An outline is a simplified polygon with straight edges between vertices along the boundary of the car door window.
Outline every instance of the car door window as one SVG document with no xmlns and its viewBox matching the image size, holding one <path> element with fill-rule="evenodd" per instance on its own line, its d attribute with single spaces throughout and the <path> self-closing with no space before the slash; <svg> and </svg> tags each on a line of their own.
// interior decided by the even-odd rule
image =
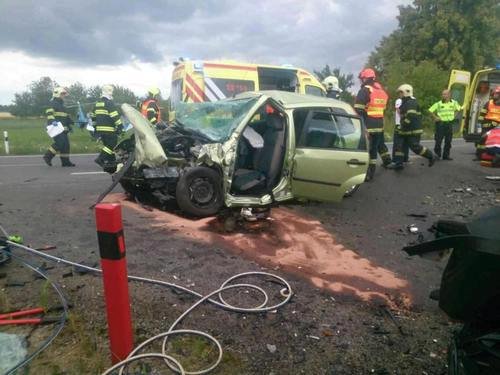
<svg viewBox="0 0 500 375">
<path fill-rule="evenodd" d="M 333 116 L 339 130 L 340 140 L 341 140 L 339 148 L 350 150 L 354 150 L 365 151 L 367 148 L 367 144 L 364 132 L 363 126 L 359 118 L 351 117 L 347 115 L 342 115 L 334 114 Z"/>
<path fill-rule="evenodd" d="M 319 109 L 298 109 L 294 111 L 294 123 L 296 142 L 297 147 L 310 148 L 355 150 L 366 151 L 366 142 L 363 131 L 363 127 L 360 119 L 349 115 L 336 112 L 332 112 L 331 108 L 323 108 Z"/>
</svg>

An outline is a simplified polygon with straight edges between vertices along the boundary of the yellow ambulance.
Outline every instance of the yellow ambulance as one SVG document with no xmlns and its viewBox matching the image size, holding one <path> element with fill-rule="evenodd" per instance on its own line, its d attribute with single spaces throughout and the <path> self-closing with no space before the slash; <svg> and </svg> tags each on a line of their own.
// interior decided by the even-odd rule
<svg viewBox="0 0 500 375">
<path fill-rule="evenodd" d="M 254 64 L 231 61 L 216 61 L 182 60 L 174 63 L 175 67 L 172 74 L 171 95 L 170 93 L 171 110 L 175 110 L 176 103 L 183 102 L 200 102 L 215 101 L 232 97 L 240 93 L 248 91 L 273 90 L 279 90 L 319 96 L 326 96 L 325 89 L 317 79 L 310 73 L 303 69 L 290 66 L 277 66 Z"/>
<path fill-rule="evenodd" d="M 487 103 L 493 90 L 500 85 L 500 64 L 495 67 L 478 71 L 471 80 L 471 73 L 467 71 L 452 70 L 449 81 L 448 88 L 451 92 L 453 98 L 463 106 L 463 110 L 461 118 L 455 130 L 456 134 L 462 134 L 465 140 L 469 142 L 476 142 L 480 139 L 481 129 L 481 125 L 478 121 L 478 117 L 482 107 Z"/>
</svg>

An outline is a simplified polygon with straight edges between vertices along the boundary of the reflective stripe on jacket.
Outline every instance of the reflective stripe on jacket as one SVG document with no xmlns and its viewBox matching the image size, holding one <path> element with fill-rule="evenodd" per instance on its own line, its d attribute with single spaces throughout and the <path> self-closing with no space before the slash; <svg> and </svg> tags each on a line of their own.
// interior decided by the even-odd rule
<svg viewBox="0 0 500 375">
<path fill-rule="evenodd" d="M 98 132 L 115 132 L 117 127 L 122 125 L 121 117 L 114 103 L 107 98 L 103 97 L 95 104 L 92 114 L 92 118 L 95 123 L 95 130 Z"/>
<path fill-rule="evenodd" d="M 370 100 L 366 106 L 366 110 L 367 116 L 374 118 L 384 118 L 384 111 L 387 106 L 388 98 L 387 94 L 379 83 L 375 82 L 373 85 L 366 85 L 366 86 L 370 92 Z"/>
</svg>

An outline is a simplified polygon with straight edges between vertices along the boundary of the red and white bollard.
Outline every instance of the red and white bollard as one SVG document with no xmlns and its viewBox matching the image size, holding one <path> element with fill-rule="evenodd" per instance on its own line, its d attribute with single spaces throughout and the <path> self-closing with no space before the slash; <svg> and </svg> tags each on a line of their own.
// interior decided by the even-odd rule
<svg viewBox="0 0 500 375">
<path fill-rule="evenodd" d="M 121 206 L 117 204 L 97 204 L 95 209 L 97 233 L 100 253 L 104 287 L 109 337 L 113 364 L 125 359 L 133 349 L 133 337 L 129 296 L 125 246 L 122 223 Z"/>
</svg>

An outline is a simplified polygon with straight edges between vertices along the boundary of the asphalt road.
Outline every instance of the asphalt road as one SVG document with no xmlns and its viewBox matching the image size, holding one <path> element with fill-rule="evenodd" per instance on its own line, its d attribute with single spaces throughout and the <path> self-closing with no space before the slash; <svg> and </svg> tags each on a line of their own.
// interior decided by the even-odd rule
<svg viewBox="0 0 500 375">
<path fill-rule="evenodd" d="M 434 221 L 444 217 L 466 220 L 499 202 L 499 184 L 485 179 L 487 175 L 500 175 L 500 170 L 481 167 L 473 160 L 473 145 L 455 139 L 452 151 L 453 162 L 441 161 L 429 169 L 426 160 L 413 156 L 404 171 L 396 172 L 378 168 L 373 182 L 365 183 L 354 196 L 336 204 L 313 203 L 291 205 L 298 215 L 306 214 L 315 218 L 344 245 L 375 265 L 388 269 L 409 282 L 413 309 L 402 313 L 401 321 L 410 336 L 399 336 L 392 323 L 387 321 L 375 305 L 344 301 L 336 296 L 333 304 L 329 295 L 296 276 L 275 270 L 291 282 L 296 293 L 292 303 L 278 314 L 269 314 L 265 317 L 232 315 L 208 307 L 200 311 L 213 319 L 202 319 L 195 323 L 222 337 L 225 343 L 233 346 L 232 354 L 246 370 L 239 373 L 329 373 L 328 369 L 340 374 L 367 373 L 373 369 L 388 370 L 380 373 L 441 373 L 444 369 L 447 342 L 451 329 L 436 303 L 427 299 L 429 291 L 439 286 L 440 275 L 446 263 L 407 257 L 400 248 L 416 238 L 405 230 L 408 224 L 416 224 L 424 234 Z M 23 235 L 26 243 L 35 247 L 46 245 L 58 246 L 50 253 L 95 266 L 98 261 L 94 215 L 88 208 L 112 180 L 93 163 L 94 155 L 72 155 L 75 168 L 62 168 L 56 158 L 53 167 L 46 166 L 40 156 L 22 156 L 0 157 L 0 222 L 9 232 Z M 129 273 L 160 278 L 185 285 L 196 284 L 195 290 L 206 292 L 217 288 L 224 279 L 238 272 L 260 269 L 263 265 L 242 258 L 218 246 L 196 243 L 162 225 L 147 210 L 134 210 L 124 207 L 124 228 L 127 246 Z M 158 332 L 158 317 L 172 321 L 193 302 L 157 289 L 133 286 L 134 327 L 146 337 Z M 86 328 L 105 327 L 100 279 L 87 276 L 64 277 L 69 267 L 57 267 L 49 272 L 53 279 L 62 283 L 68 296 L 75 304 L 74 313 L 85 317 Z M 38 289 L 29 289 L 13 294 L 13 299 L 38 299 Z M 66 369 L 71 361 L 56 355 L 48 360 Z M 264 343 L 278 344 L 278 352 L 270 355 Z M 235 362 L 228 362 L 223 374 L 234 373 Z M 39 361 L 41 374 L 46 370 L 47 356 Z M 428 350 L 429 345 L 435 345 L 436 356 L 430 358 Z M 99 348 L 106 348 L 105 334 L 97 343 Z M 74 340 L 70 334 L 62 346 L 68 348 Z M 13 301 L 20 307 L 37 303 Z M 306 335 L 321 336 L 321 341 L 308 339 Z M 422 214 L 424 218 L 414 218 L 408 214 Z M 391 333 L 380 334 L 380 326 Z M 429 344 L 433 338 L 438 339 L 439 344 Z M 80 355 L 75 351 L 73 360 Z M 14 274 L 7 277 L 22 277 Z M 94 367 L 87 372 L 96 372 Z"/>
</svg>

